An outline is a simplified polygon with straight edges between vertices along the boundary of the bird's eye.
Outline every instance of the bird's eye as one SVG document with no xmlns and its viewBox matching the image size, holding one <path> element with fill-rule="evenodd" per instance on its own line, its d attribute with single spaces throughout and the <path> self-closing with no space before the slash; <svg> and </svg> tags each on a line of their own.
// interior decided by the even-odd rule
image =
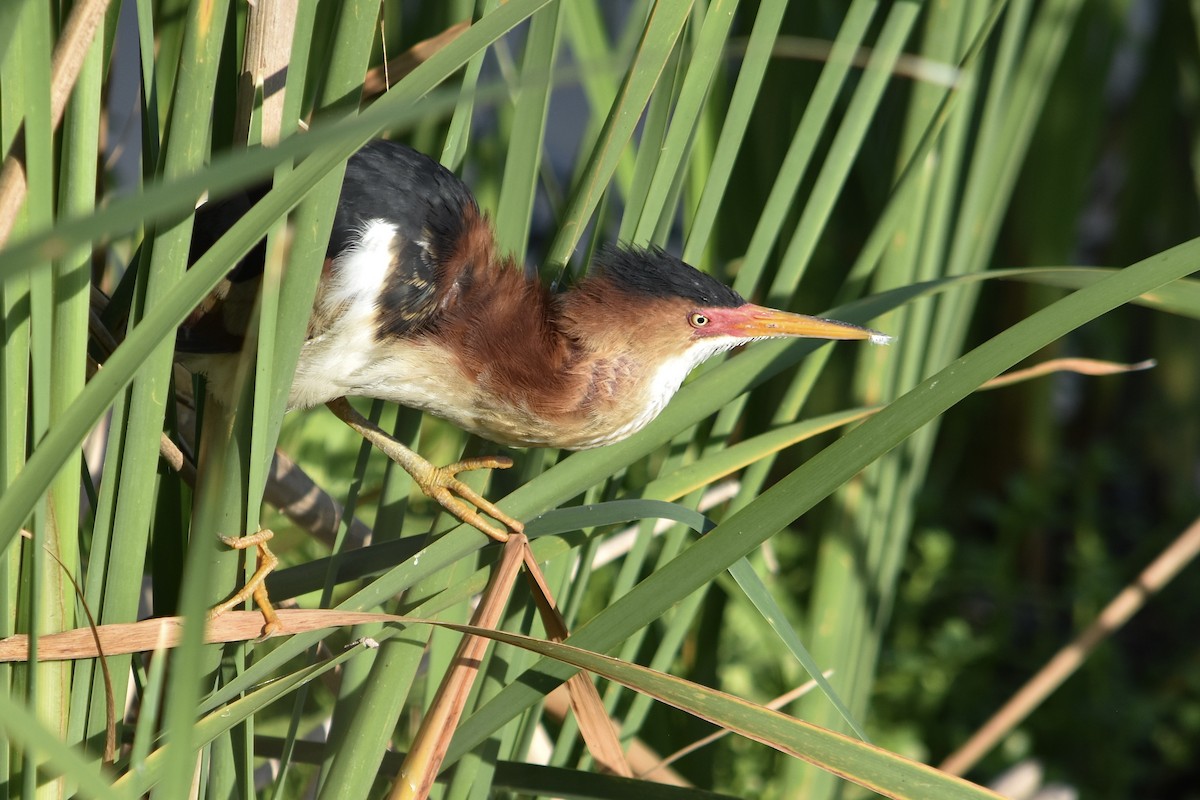
<svg viewBox="0 0 1200 800">
<path fill-rule="evenodd" d="M 709 319 L 706 315 L 699 313 L 692 313 L 689 317 L 689 322 L 693 327 L 698 328 L 708 325 Z"/>
</svg>

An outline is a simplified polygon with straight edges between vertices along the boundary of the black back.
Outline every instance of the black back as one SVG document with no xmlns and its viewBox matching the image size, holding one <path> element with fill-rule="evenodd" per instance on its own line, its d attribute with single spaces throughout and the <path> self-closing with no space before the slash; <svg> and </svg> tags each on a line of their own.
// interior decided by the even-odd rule
<svg viewBox="0 0 1200 800">
<path fill-rule="evenodd" d="M 373 220 L 385 220 L 397 230 L 395 265 L 380 296 L 379 336 L 403 336 L 428 323 L 436 311 L 438 261 L 450 255 L 463 232 L 467 220 L 478 216 L 478 207 L 471 192 L 455 175 L 426 155 L 396 142 L 380 140 L 367 144 L 349 160 L 327 254 L 332 259 L 354 244 L 364 227 Z"/>
<path fill-rule="evenodd" d="M 378 140 L 370 142 L 349 158 L 326 253 L 333 260 L 357 242 L 368 222 L 381 219 L 393 225 L 399 234 L 397 260 L 406 268 L 394 271 L 381 299 L 381 306 L 399 311 L 394 321 L 384 320 L 389 333 L 400 335 L 432 300 L 437 255 L 449 252 L 461 233 L 466 210 L 478 211 L 470 190 L 455 176 L 431 158 L 400 143 Z M 177 348 L 187 352 L 227 352 L 239 349 L 242 335 L 228 329 L 235 320 L 223 319 L 223 301 L 211 297 L 190 319 L 177 335 Z M 268 183 L 197 209 L 189 261 L 197 260 L 270 188 Z M 261 241 L 227 276 L 236 293 L 239 286 L 262 275 L 266 245 Z M 236 316 L 242 318 L 246 310 L 239 307 Z"/>
<path fill-rule="evenodd" d="M 377 139 L 365 145 L 348 160 L 347 167 L 327 253 L 328 257 L 335 258 L 349 245 L 368 222 L 375 219 L 384 219 L 396 226 L 398 232 L 405 241 L 419 241 L 430 235 L 429 243 L 435 252 L 443 251 L 458 240 L 466 208 L 477 212 L 477 205 L 469 189 L 453 174 L 431 158 L 403 144 Z"/>
</svg>

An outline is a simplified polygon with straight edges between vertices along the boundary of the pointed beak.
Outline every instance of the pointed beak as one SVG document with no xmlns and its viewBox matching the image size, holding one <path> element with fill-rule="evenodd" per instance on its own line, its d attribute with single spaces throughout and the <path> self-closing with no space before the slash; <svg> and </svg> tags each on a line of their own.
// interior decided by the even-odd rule
<svg viewBox="0 0 1200 800">
<path fill-rule="evenodd" d="M 712 310 L 710 315 L 717 326 L 712 332 L 749 339 L 785 337 L 796 337 L 838 340 L 868 340 L 875 344 L 889 344 L 893 339 L 889 335 L 848 323 L 780 311 L 752 304 L 746 304 L 736 308 L 718 311 Z"/>
</svg>

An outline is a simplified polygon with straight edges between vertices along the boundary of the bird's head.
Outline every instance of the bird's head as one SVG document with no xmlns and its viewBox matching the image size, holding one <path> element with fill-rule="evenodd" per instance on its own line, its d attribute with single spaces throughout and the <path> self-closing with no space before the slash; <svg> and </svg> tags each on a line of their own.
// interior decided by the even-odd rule
<svg viewBox="0 0 1200 800">
<path fill-rule="evenodd" d="M 687 371 L 718 352 L 757 340 L 792 337 L 837 340 L 867 340 L 879 345 L 889 343 L 891 336 L 852 324 L 776 310 L 748 302 L 736 291 L 660 249 L 614 248 L 600 252 L 587 278 L 579 285 L 580 293 L 592 300 L 591 306 L 611 309 L 604 326 L 610 338 L 624 339 L 625 344 L 660 362 L 679 362 Z"/>
<path fill-rule="evenodd" d="M 597 446 L 619 440 L 644 426 L 662 410 L 691 370 L 715 354 L 755 340 L 789 337 L 858 340 L 886 343 L 891 337 L 855 325 L 774 310 L 747 302 L 737 292 L 661 250 L 607 249 L 599 255 L 586 278 L 559 298 L 558 318 L 565 334 L 575 342 L 577 356 L 572 370 L 582 376 L 585 402 L 590 403 L 591 417 L 599 421 L 596 430 L 565 445 L 575 449 Z"/>
</svg>

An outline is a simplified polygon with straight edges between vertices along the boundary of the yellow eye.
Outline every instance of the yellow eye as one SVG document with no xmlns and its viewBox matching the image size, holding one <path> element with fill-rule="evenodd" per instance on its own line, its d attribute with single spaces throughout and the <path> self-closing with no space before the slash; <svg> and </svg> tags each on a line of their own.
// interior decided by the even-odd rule
<svg viewBox="0 0 1200 800">
<path fill-rule="evenodd" d="M 689 315 L 689 322 L 693 327 L 700 328 L 706 326 L 710 320 L 706 315 L 699 313 L 693 313 Z"/>
</svg>

